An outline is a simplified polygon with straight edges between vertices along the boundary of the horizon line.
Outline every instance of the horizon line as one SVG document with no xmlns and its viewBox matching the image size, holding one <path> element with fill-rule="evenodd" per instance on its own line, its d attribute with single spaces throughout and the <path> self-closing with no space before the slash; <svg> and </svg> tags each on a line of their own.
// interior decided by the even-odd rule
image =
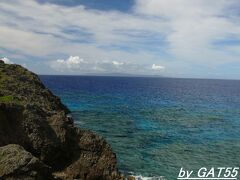
<svg viewBox="0 0 240 180">
<path fill-rule="evenodd" d="M 135 78 L 154 78 L 171 79 L 188 79 L 205 80 L 217 80 L 236 81 L 240 81 L 240 79 L 224 78 L 215 78 L 197 77 L 172 77 L 168 76 L 154 75 L 138 75 L 132 74 L 120 75 L 116 75 L 98 74 L 38 74 L 37 72 L 37 75 L 42 76 L 74 76 L 91 77 L 118 77 Z"/>
</svg>

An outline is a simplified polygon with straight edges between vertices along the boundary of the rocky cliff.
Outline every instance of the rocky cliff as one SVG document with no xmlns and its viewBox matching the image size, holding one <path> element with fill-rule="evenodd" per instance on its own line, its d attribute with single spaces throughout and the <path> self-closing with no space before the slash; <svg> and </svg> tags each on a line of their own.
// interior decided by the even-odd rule
<svg viewBox="0 0 240 180">
<path fill-rule="evenodd" d="M 116 156 L 113 152 L 110 146 L 103 138 L 88 131 L 74 127 L 73 120 L 67 116 L 71 112 L 61 102 L 59 98 L 52 94 L 41 82 L 37 75 L 18 65 L 11 65 L 5 64 L 0 59 L 0 152 L 0 177 L 7 179 L 50 179 L 54 178 L 63 179 L 119 179 L 116 163 Z"/>
</svg>

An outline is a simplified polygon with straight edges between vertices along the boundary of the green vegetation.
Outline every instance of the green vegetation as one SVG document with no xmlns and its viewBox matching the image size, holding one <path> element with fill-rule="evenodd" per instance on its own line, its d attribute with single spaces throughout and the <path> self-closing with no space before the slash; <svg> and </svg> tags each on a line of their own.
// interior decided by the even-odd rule
<svg viewBox="0 0 240 180">
<path fill-rule="evenodd" d="M 21 101 L 20 101 L 12 96 L 1 96 L 0 99 L 0 104 L 1 102 L 4 103 L 10 103 L 21 104 Z"/>
<path fill-rule="evenodd" d="M 4 96 L 0 97 L 0 102 L 8 102 L 6 103 L 11 102 L 14 100 L 14 97 L 12 96 Z"/>
</svg>

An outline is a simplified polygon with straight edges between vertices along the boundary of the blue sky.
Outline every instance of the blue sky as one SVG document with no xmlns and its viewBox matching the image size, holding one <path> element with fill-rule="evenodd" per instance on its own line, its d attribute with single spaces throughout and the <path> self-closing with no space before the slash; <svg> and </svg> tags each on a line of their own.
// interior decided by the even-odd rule
<svg viewBox="0 0 240 180">
<path fill-rule="evenodd" d="M 84 5 L 86 8 L 90 9 L 94 9 L 106 11 L 114 10 L 126 12 L 131 11 L 131 9 L 134 4 L 134 0 L 36 0 L 40 3 L 50 3 L 59 5 L 73 7 L 73 6 Z"/>
<path fill-rule="evenodd" d="M 134 74 L 159 75 L 173 77 L 217 78 L 240 79 L 240 0 L 173 0 L 169 1 L 163 0 L 30 0 L 26 1 L 16 0 L 2 0 L 0 4 L 0 56 L 10 63 L 20 64 L 39 74 L 72 74 L 76 75 L 87 74 L 125 73 Z"/>
</svg>

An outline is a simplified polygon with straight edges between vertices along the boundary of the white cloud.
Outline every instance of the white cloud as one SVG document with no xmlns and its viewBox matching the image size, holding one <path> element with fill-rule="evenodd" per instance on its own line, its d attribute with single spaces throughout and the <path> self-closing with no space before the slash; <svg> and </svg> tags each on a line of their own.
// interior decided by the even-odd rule
<svg viewBox="0 0 240 180">
<path fill-rule="evenodd" d="M 108 73 L 112 73 L 135 74 L 139 75 L 146 74 L 150 74 L 154 73 L 152 71 L 147 64 L 139 64 L 123 62 L 115 61 L 98 61 L 84 60 L 82 59 L 78 56 L 70 56 L 70 57 L 64 60 L 65 59 L 60 59 L 52 61 L 49 64 L 51 68 L 57 72 L 63 72 L 66 74 L 89 74 Z M 158 65 L 153 64 L 152 69 L 157 70 L 161 70 L 165 69 L 165 67 Z"/>
<path fill-rule="evenodd" d="M 201 66 L 206 68 L 215 67 L 229 63 L 234 63 L 239 62 L 239 48 L 234 45 L 227 45 L 223 46 L 219 49 L 215 42 L 231 39 L 240 40 L 240 33 L 239 14 L 234 13 L 230 7 L 236 7 L 240 0 L 173 0 L 169 1 L 163 0 L 135 0 L 135 4 L 132 10 L 127 13 L 112 11 L 103 11 L 87 9 L 83 6 L 70 7 L 54 5 L 50 3 L 40 4 L 33 0 L 24 1 L 18 0 L 9 1 L 5 0 L 0 2 L 0 29 L 1 55 L 4 48 L 15 55 L 14 56 L 36 57 L 49 61 L 52 68 L 59 69 L 64 73 L 71 70 L 75 73 L 87 71 L 93 71 L 112 72 L 113 70 L 118 72 L 127 70 L 131 73 L 139 73 L 139 70 L 135 67 L 141 67 L 145 72 L 140 73 L 150 73 L 144 66 L 148 66 L 154 63 L 159 64 L 163 64 L 167 67 L 166 76 L 175 74 L 184 65 L 184 72 L 193 73 L 195 68 Z M 50 61 L 58 57 L 70 55 L 68 54 L 80 54 L 85 61 L 74 60 L 72 61 L 68 60 Z M 3 54 L 3 56 L 8 56 L 8 54 Z"/>
<path fill-rule="evenodd" d="M 98 46 L 109 46 L 112 44 L 122 44 L 135 43 L 137 37 L 131 39 L 127 33 L 120 33 L 123 31 L 129 31 L 132 33 L 140 31 L 152 31 L 159 32 L 163 25 L 138 16 L 116 12 L 105 12 L 86 9 L 82 6 L 72 7 L 67 7 L 48 4 L 38 4 L 35 0 L 24 1 L 16 0 L 15 4 L 7 1 L 0 1 L 0 10 L 2 11 L 0 19 L 0 40 L 5 48 L 16 50 L 29 55 L 45 56 L 60 52 L 63 52 L 67 54 L 82 53 L 86 53 L 86 48 L 91 53 L 98 57 L 102 57 L 102 54 L 107 52 Z M 94 44 L 82 44 L 86 39 L 95 42 Z M 108 51 L 109 56 L 115 56 L 115 51 Z M 15 26 L 9 26 L 9 21 L 14 22 Z M 121 52 L 124 55 L 132 56 L 127 53 Z M 73 28 L 76 32 L 74 33 L 71 28 Z M 37 28 L 41 25 L 41 29 Z M 133 33 L 131 37 L 135 37 Z M 85 37 L 86 33 L 89 36 Z M 5 14 L 4 12 L 10 12 Z M 82 32 L 85 35 L 81 35 Z"/>
<path fill-rule="evenodd" d="M 84 60 L 79 58 L 79 56 L 70 56 L 69 58 L 65 60 L 61 59 L 58 59 L 57 62 L 62 64 L 65 65 L 70 66 L 74 66 L 79 65 L 79 64 L 84 62 Z"/>
<path fill-rule="evenodd" d="M 124 63 L 123 62 L 113 61 L 112 62 L 113 64 L 117 66 L 123 65 Z"/>
<path fill-rule="evenodd" d="M 86 63 L 85 61 L 78 56 L 70 56 L 69 58 L 65 60 L 63 59 L 59 59 L 50 63 L 51 67 L 54 69 L 61 71 L 65 69 L 74 70 L 75 68 L 75 70 L 79 69 L 82 65 L 82 64 Z"/>
<path fill-rule="evenodd" d="M 13 64 L 13 62 L 7 58 L 5 57 L 1 58 L 2 61 L 7 64 Z"/>
<path fill-rule="evenodd" d="M 164 70 L 165 68 L 165 67 L 160 65 L 152 64 L 152 69 L 155 70 Z"/>
<path fill-rule="evenodd" d="M 102 62 L 92 61 L 86 61 L 78 56 L 71 56 L 65 60 L 64 59 L 60 59 L 53 61 L 50 62 L 50 66 L 51 68 L 57 70 L 55 71 L 70 73 L 74 73 L 78 72 L 80 74 L 90 73 L 94 73 L 107 72 L 109 68 L 110 69 L 112 70 L 122 63 L 116 61 L 110 62 L 106 61 Z"/>
<path fill-rule="evenodd" d="M 187 0 L 173 0 L 169 1 L 161 0 L 136 0 L 137 4 L 135 9 L 137 12 L 142 14 L 160 17 L 167 21 L 169 34 L 165 37 L 169 44 L 168 47 L 168 52 L 180 61 L 185 61 L 193 63 L 211 66 L 238 60 L 238 57 L 231 55 L 225 48 L 225 51 L 218 50 L 215 46 L 215 42 L 227 39 L 231 36 L 240 39 L 240 24 L 236 22 L 236 17 L 229 8 L 236 6 L 240 2 L 237 0 L 193 0 L 195 1 Z"/>
</svg>

